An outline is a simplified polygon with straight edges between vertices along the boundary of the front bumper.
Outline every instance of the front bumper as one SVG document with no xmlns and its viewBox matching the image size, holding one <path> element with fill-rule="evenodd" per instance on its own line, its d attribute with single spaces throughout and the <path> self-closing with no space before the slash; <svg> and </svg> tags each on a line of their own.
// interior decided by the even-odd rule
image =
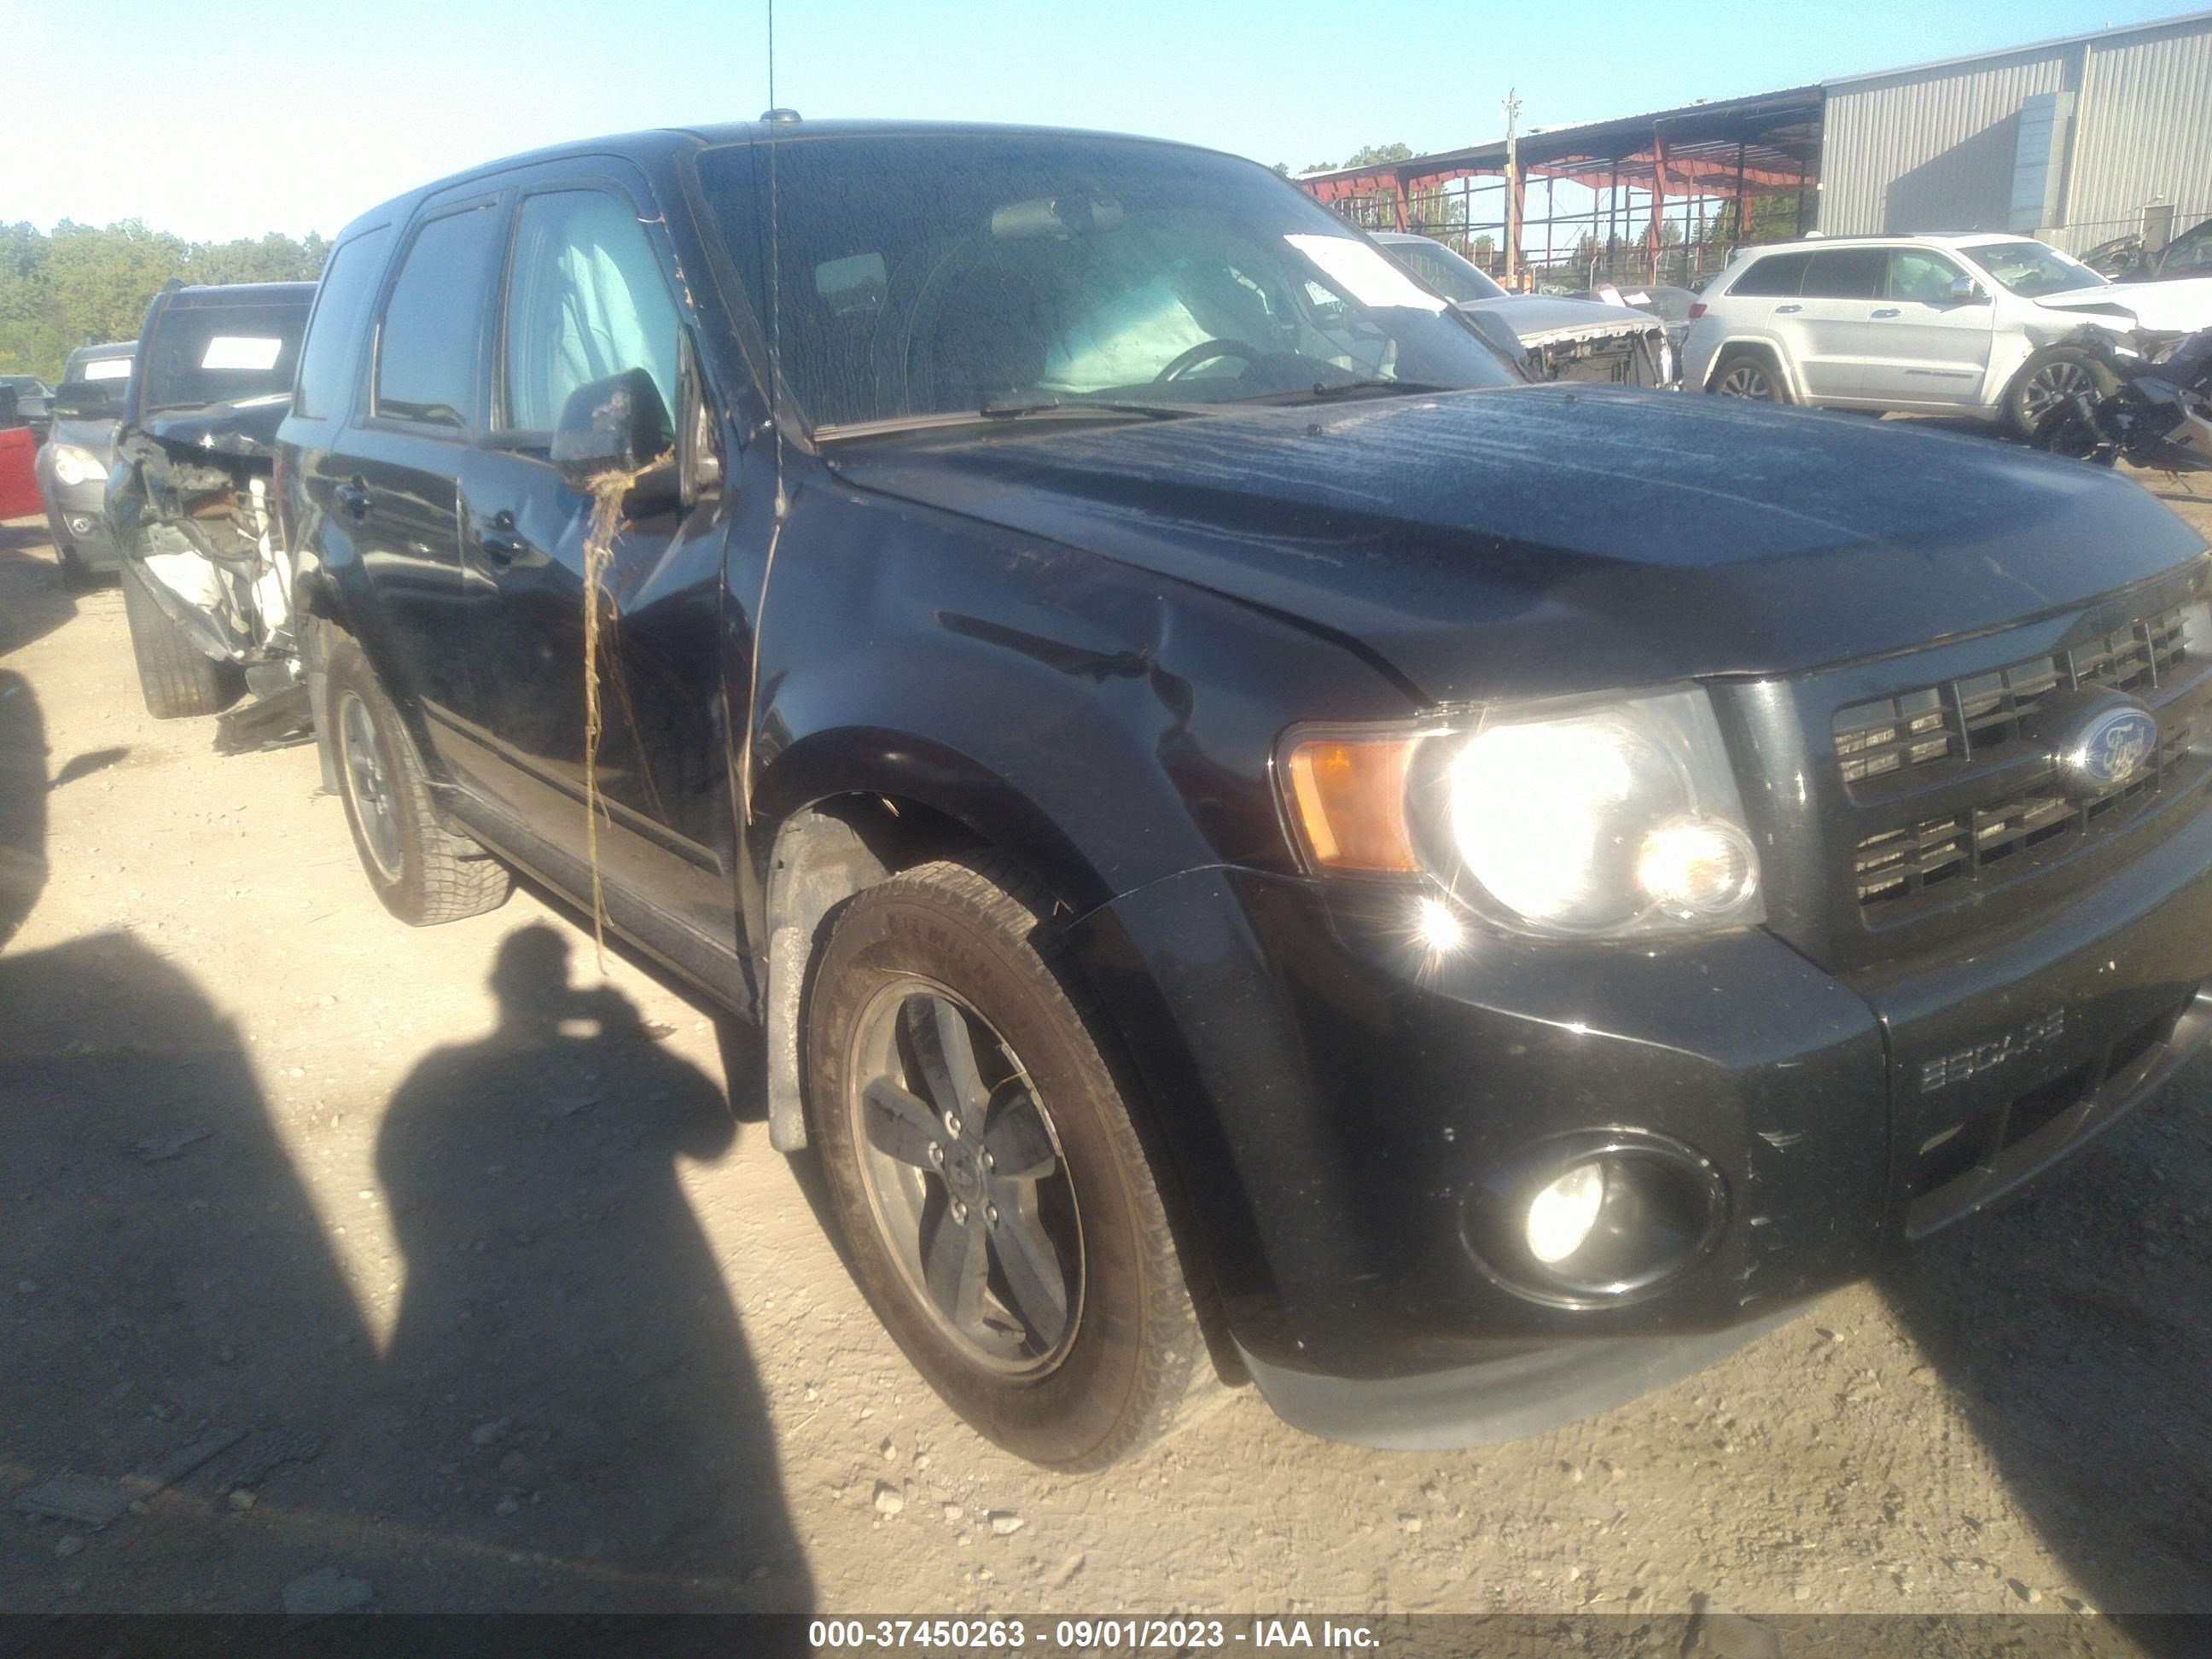
<svg viewBox="0 0 2212 1659">
<path fill-rule="evenodd" d="M 1492 1418 L 1518 1434 L 1547 1399 L 1559 1421 L 1697 1366 L 1818 1294 L 1865 1275 L 1902 1243 L 1978 1209 L 2038 1173 L 2157 1090 L 2212 1031 L 2197 991 L 2212 975 L 2212 812 L 2200 812 L 2106 881 L 1941 963 L 1838 978 L 1760 930 L 1669 948 L 1564 948 L 1480 934 L 1446 961 L 1422 957 L 1402 890 L 1212 868 L 1129 893 L 1079 924 L 1073 939 L 1159 1109 L 1236 1342 L 1284 1415 L 1342 1437 L 1385 1443 L 1463 1443 Z M 1498 1164 L 1541 1137 L 1606 1126 L 1667 1135 L 1705 1155 L 1726 1183 L 1728 1215 L 1712 1251 L 1657 1293 L 1626 1306 L 1543 1306 L 1491 1279 L 1464 1243 L 1464 1212 Z"/>
<path fill-rule="evenodd" d="M 46 451 L 40 450 L 35 476 L 55 548 L 67 550 L 83 568 L 108 574 L 120 569 L 121 552 L 112 535 L 105 513 L 103 482 L 92 482 L 73 486 L 62 485 L 55 477 Z"/>
</svg>

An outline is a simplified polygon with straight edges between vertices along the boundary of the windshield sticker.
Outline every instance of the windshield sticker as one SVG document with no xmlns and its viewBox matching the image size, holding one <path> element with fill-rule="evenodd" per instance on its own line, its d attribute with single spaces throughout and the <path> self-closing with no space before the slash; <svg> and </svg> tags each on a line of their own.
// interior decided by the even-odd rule
<svg viewBox="0 0 2212 1659">
<path fill-rule="evenodd" d="M 202 368 L 266 371 L 273 368 L 283 349 L 283 340 L 274 337 L 215 336 L 210 339 L 200 365 Z"/>
<path fill-rule="evenodd" d="M 82 364 L 82 378 L 88 381 L 126 379 L 130 376 L 132 360 L 127 356 L 92 360 Z"/>
<path fill-rule="evenodd" d="M 1440 314 L 1447 302 L 1418 288 L 1410 277 L 1371 246 L 1350 238 L 1305 234 L 1286 234 L 1285 240 L 1360 304 L 1380 308 L 1411 308 Z"/>
</svg>

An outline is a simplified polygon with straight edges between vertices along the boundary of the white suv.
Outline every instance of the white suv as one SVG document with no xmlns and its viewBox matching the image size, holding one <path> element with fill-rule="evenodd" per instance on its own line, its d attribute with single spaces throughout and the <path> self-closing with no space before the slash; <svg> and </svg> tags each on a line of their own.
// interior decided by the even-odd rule
<svg viewBox="0 0 2212 1659">
<path fill-rule="evenodd" d="M 2191 330 L 2212 325 L 2212 278 L 2118 285 L 2040 241 L 1999 234 L 1819 239 L 1745 249 L 1705 290 L 1683 346 L 1684 386 L 1720 393 L 1842 409 L 1948 413 L 2008 424 L 2025 436 L 2053 402 L 2104 377 L 2092 355 L 2066 343 L 2090 321 L 2121 329 Z"/>
</svg>

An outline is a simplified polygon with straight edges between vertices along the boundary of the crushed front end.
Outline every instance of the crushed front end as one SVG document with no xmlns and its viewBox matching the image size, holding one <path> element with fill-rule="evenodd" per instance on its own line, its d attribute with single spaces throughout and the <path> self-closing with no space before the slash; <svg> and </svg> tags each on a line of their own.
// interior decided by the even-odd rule
<svg viewBox="0 0 2212 1659">
<path fill-rule="evenodd" d="M 134 577 L 191 645 L 213 661 L 237 665 L 256 701 L 227 714 L 218 747 L 238 750 L 307 739 L 311 732 L 291 607 L 293 571 L 274 514 L 275 431 L 289 407 L 291 377 L 313 291 L 312 283 L 283 283 L 208 289 L 166 288 L 149 307 L 104 501 L 108 529 Z"/>
</svg>

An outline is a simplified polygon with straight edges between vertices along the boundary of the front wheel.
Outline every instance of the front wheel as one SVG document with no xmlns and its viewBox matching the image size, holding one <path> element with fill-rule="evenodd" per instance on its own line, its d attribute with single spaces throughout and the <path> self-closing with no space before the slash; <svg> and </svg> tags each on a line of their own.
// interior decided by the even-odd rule
<svg viewBox="0 0 2212 1659">
<path fill-rule="evenodd" d="M 2015 377 L 2005 397 L 2005 414 L 2014 435 L 2033 441 L 2045 422 L 2057 410 L 2084 394 L 2100 398 L 2110 394 L 2118 382 L 2094 355 L 2076 346 L 2049 347 L 2033 356 Z"/>
<path fill-rule="evenodd" d="M 840 915 L 820 963 L 805 1023 L 811 1121 L 836 1220 L 861 1288 L 895 1340 L 930 1385 L 980 1433 L 1018 1455 L 1062 1470 L 1100 1468 L 1167 1431 L 1212 1369 L 1158 1183 L 1135 1121 L 1062 975 L 1055 973 L 1038 912 L 1006 872 L 940 861 L 906 872 L 854 898 Z"/>
<path fill-rule="evenodd" d="M 236 701 L 244 687 L 235 664 L 216 661 L 204 655 L 163 608 L 131 560 L 123 560 L 120 575 L 127 625 L 144 705 L 153 719 L 167 720 L 219 714 Z"/>
</svg>

